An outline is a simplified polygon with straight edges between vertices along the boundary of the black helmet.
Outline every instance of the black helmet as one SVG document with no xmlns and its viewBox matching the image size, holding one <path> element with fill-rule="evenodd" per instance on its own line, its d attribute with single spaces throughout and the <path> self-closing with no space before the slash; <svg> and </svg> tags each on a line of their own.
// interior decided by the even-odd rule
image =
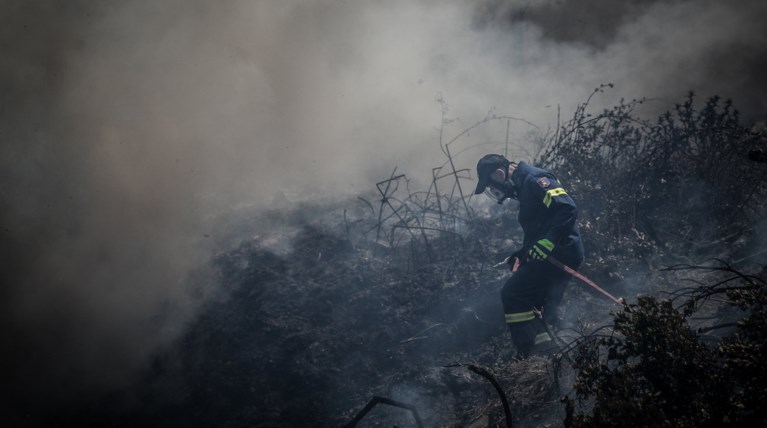
<svg viewBox="0 0 767 428">
<path fill-rule="evenodd" d="M 480 159 L 477 165 L 477 175 L 479 180 L 474 194 L 480 194 L 484 192 L 486 187 L 488 186 L 491 174 L 498 169 L 508 170 L 510 163 L 511 162 L 502 155 L 492 154 L 487 154 Z"/>
</svg>

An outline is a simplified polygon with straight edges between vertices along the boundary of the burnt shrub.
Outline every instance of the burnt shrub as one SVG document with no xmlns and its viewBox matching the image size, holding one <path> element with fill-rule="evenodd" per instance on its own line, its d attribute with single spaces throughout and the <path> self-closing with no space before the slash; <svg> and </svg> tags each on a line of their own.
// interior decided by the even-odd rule
<svg viewBox="0 0 767 428">
<path fill-rule="evenodd" d="M 636 304 L 625 305 L 622 311 L 613 314 L 614 322 L 610 334 L 594 334 L 583 339 L 575 354 L 574 367 L 578 373 L 574 387 L 574 396 L 565 398 L 567 416 L 565 423 L 569 427 L 616 426 L 654 426 L 697 427 L 736 424 L 763 426 L 767 420 L 767 410 L 762 404 L 767 395 L 767 362 L 763 357 L 767 340 L 766 316 L 767 284 L 762 278 L 742 274 L 725 266 L 712 269 L 723 275 L 720 281 L 676 297 L 684 297 L 684 302 L 674 304 L 675 300 L 641 297 Z M 722 298 L 727 302 L 720 308 L 739 315 L 734 323 L 721 323 L 697 328 L 691 327 L 691 317 L 715 296 Z M 725 331 L 716 341 L 711 341 L 710 331 Z"/>
<path fill-rule="evenodd" d="M 579 203 L 585 242 L 592 242 L 594 259 L 626 259 L 645 258 L 660 251 L 668 257 L 710 257 L 712 253 L 737 241 L 764 214 L 765 186 L 765 165 L 748 159 L 767 146 L 767 137 L 763 129 L 741 123 L 738 111 L 729 102 L 713 96 L 701 103 L 690 93 L 685 100 L 653 121 L 642 120 L 635 112 L 646 100 L 622 101 L 613 107 L 598 113 L 590 113 L 588 107 L 591 98 L 577 108 L 572 119 L 560 126 L 556 134 L 544 143 L 536 163 L 555 171 Z M 595 94 L 603 90 L 605 86 L 595 89 Z"/>
</svg>

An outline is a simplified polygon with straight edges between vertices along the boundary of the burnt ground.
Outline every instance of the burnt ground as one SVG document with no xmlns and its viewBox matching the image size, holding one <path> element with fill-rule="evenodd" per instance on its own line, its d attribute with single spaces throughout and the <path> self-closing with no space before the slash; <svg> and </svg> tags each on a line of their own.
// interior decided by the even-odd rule
<svg viewBox="0 0 767 428">
<path fill-rule="evenodd" d="M 468 223 L 463 234 L 433 234 L 427 246 L 410 242 L 389 246 L 372 232 L 354 237 L 353 230 L 369 229 L 364 221 L 356 222 L 350 234 L 349 221 L 290 225 L 290 250 L 275 248 L 273 235 L 244 240 L 214 259 L 223 292 L 205 306 L 182 339 L 157 356 L 141 381 L 133 388 L 102 398 L 98 406 L 71 415 L 78 421 L 93 420 L 96 425 L 113 426 L 245 427 L 344 426 L 376 395 L 414 405 L 426 426 L 504 426 L 504 413 L 498 396 L 489 381 L 465 368 L 467 363 L 483 367 L 493 374 L 508 396 L 515 426 L 560 426 L 565 414 L 560 400 L 572 380 L 564 366 L 542 357 L 517 362 L 504 322 L 498 294 L 509 272 L 491 267 L 519 243 L 513 239 L 522 236 L 513 211 L 495 208 Z M 604 319 L 611 308 L 609 301 L 573 285 L 565 299 L 579 301 L 570 308 L 584 325 Z M 412 415 L 401 409 L 380 404 L 363 419 L 359 426 L 416 426 Z M 291 216 L 275 215 L 271 220 L 290 221 Z M 58 419 L 64 426 L 73 421 Z M 563 339 L 572 334 L 562 330 Z"/>
</svg>

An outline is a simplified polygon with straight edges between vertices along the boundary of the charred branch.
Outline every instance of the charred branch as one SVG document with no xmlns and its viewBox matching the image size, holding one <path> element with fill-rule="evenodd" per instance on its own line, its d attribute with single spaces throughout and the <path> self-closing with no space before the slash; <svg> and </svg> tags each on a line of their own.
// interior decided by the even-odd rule
<svg viewBox="0 0 767 428">
<path fill-rule="evenodd" d="M 418 427 L 423 428 L 423 423 L 419 415 L 417 410 L 413 405 L 378 396 L 374 396 L 370 401 L 348 424 L 343 427 L 348 428 L 354 428 L 377 404 L 384 404 L 404 409 L 410 412 L 413 416 Z"/>
</svg>

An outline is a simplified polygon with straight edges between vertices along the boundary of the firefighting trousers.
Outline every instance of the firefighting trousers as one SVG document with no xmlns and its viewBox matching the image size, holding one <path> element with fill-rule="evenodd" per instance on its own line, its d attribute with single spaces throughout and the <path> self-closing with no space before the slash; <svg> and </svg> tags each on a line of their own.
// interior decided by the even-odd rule
<svg viewBox="0 0 767 428">
<path fill-rule="evenodd" d="M 543 320 L 548 324 L 554 324 L 557 317 L 556 311 L 561 301 L 566 286 L 570 279 L 570 275 L 546 261 L 528 261 L 521 266 L 504 285 L 501 292 L 501 297 L 507 324 L 515 346 L 521 355 L 528 356 L 534 345 L 551 340 L 540 320 L 536 318 L 535 310 L 543 312 Z"/>
</svg>

